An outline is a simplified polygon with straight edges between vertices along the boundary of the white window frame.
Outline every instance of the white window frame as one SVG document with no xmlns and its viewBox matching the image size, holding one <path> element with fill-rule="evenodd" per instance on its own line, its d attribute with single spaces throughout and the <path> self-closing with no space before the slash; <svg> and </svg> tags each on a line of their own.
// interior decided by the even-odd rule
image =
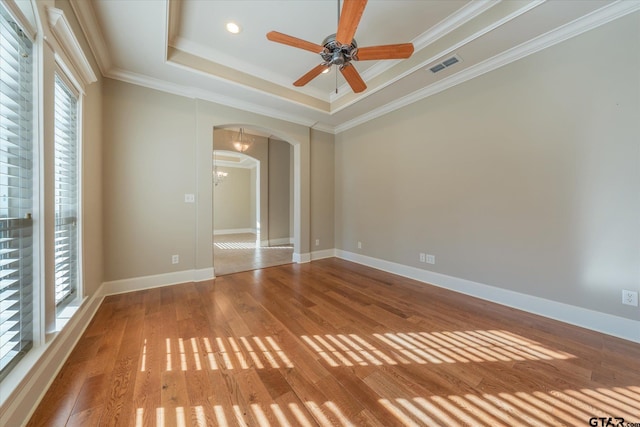
<svg viewBox="0 0 640 427">
<path fill-rule="evenodd" d="M 83 109 L 83 93 L 78 82 L 63 61 L 56 54 L 56 64 L 54 76 L 54 92 L 55 90 L 55 75 L 59 78 L 72 93 L 76 97 L 77 105 L 76 129 L 77 135 L 77 196 L 78 210 L 76 223 L 77 235 L 77 252 L 76 269 L 77 279 L 75 296 L 70 300 L 65 302 L 60 309 L 56 306 L 56 330 L 61 330 L 78 308 L 84 297 L 84 288 L 83 247 L 83 202 L 82 198 L 83 188 L 83 117 L 82 113 Z M 47 236 L 47 238 L 54 238 L 54 236 Z M 54 107 L 54 118 L 55 116 L 55 104 Z M 54 285 L 53 283 L 55 293 L 55 282 Z"/>
<path fill-rule="evenodd" d="M 62 10 L 35 0 L 0 0 L 11 17 L 33 43 L 33 204 L 32 208 L 33 230 L 33 346 L 0 382 L 0 411 L 8 410 L 9 417 L 14 416 L 19 409 L 15 405 L 27 396 L 18 390 L 25 384 L 30 384 L 26 389 L 35 387 L 33 381 L 41 381 L 43 369 L 64 350 L 58 349 L 56 339 L 64 336 L 64 327 L 81 308 L 86 299 L 84 294 L 83 257 L 83 159 L 84 133 L 83 100 L 86 86 L 98 80 L 91 65 Z M 61 313 L 56 313 L 53 277 L 53 237 L 52 228 L 54 216 L 49 174 L 54 172 L 53 155 L 54 147 L 51 141 L 54 132 L 53 123 L 55 74 L 65 79 L 68 87 L 78 95 L 77 101 L 78 111 L 77 121 L 78 149 L 78 257 L 77 262 L 79 270 L 76 299 Z M 77 323 L 68 326 L 77 329 Z"/>
<path fill-rule="evenodd" d="M 13 7 L 11 3 L 3 4 L 3 9 L 22 31 L 24 35 L 31 43 L 32 68 L 31 93 L 32 101 L 31 122 L 32 130 L 31 153 L 32 170 L 31 181 L 32 188 L 30 216 L 31 223 L 31 247 L 32 277 L 31 288 L 32 295 L 31 303 L 32 307 L 31 320 L 31 342 L 22 355 L 10 362 L 7 366 L 9 370 L 2 374 L 1 384 L 9 377 L 14 375 L 23 360 L 28 358 L 41 343 L 40 312 L 41 295 L 40 290 L 41 285 L 40 276 L 40 258 L 39 254 L 40 248 L 41 228 L 37 218 L 39 211 L 40 196 L 38 183 L 40 178 L 39 167 L 39 150 L 40 150 L 38 133 L 39 105 L 39 87 L 38 83 L 39 77 L 38 46 L 33 36 L 33 32 L 30 27 L 26 26 L 20 12 Z"/>
<path fill-rule="evenodd" d="M 54 93 L 56 90 L 56 78 L 60 80 L 65 87 L 75 99 L 76 103 L 76 115 L 75 119 L 76 145 L 76 190 L 77 214 L 75 228 L 76 226 L 76 249 L 75 272 L 76 280 L 74 286 L 75 296 L 69 300 L 63 300 L 56 303 L 56 319 L 63 319 L 67 317 L 63 314 L 66 307 L 70 307 L 77 306 L 78 298 L 82 290 L 81 281 L 81 272 L 82 272 L 80 255 L 82 251 L 81 244 L 81 216 L 82 216 L 80 199 L 82 178 L 80 169 L 81 161 L 81 145 L 82 139 L 80 133 L 80 114 L 81 106 L 80 104 L 81 94 L 59 65 L 57 65 L 54 77 Z M 56 109 L 54 104 L 54 120 L 55 122 Z M 56 150 L 54 137 L 54 154 Z M 57 210 L 57 204 L 54 208 L 55 213 Z M 54 103 L 56 97 L 54 95 Z"/>
</svg>

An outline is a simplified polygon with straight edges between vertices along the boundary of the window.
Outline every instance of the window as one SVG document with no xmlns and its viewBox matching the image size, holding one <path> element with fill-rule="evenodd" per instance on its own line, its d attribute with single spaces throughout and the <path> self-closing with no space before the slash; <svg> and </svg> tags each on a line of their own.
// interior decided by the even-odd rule
<svg viewBox="0 0 640 427">
<path fill-rule="evenodd" d="M 78 122 L 77 116 L 78 106 L 77 98 L 60 76 L 56 73 L 55 84 L 55 166 L 54 170 L 55 178 L 55 301 L 58 311 L 62 310 L 77 294 L 78 277 L 78 142 L 77 134 Z"/>
<path fill-rule="evenodd" d="M 0 5 L 0 381 L 33 345 L 33 227 L 31 216 L 33 205 L 33 79 L 32 46 L 30 41 Z"/>
</svg>

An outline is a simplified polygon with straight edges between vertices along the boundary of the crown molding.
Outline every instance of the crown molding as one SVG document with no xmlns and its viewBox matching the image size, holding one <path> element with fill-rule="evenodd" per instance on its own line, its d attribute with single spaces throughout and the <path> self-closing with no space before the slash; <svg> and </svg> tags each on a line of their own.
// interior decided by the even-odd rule
<svg viewBox="0 0 640 427">
<path fill-rule="evenodd" d="M 342 132 L 440 92 L 545 49 L 629 14 L 640 10 L 640 0 L 619 0 L 562 26 L 519 45 L 424 88 L 371 111 L 356 118 L 335 126 L 335 133 Z"/>
<path fill-rule="evenodd" d="M 182 0 L 173 0 L 167 1 L 166 34 L 166 46 L 174 46 L 176 41 L 179 36 L 180 32 L 181 13 L 182 7 Z"/>
<path fill-rule="evenodd" d="M 271 73 L 263 69 L 256 70 L 255 66 L 248 64 L 237 58 L 227 56 L 215 49 L 183 38 L 179 35 L 180 0 L 168 2 L 167 6 L 166 45 L 167 54 L 170 47 L 177 51 L 186 53 L 210 62 L 241 71 L 265 82 L 274 83 L 288 90 L 291 82 L 282 80 L 281 76 Z M 471 2 L 455 12 L 428 31 L 414 39 L 415 50 L 420 50 L 449 33 L 455 30 L 499 3 L 499 0 L 480 0 Z M 345 81 L 339 88 L 339 95 L 329 94 L 312 87 L 298 88 L 298 91 L 324 102 L 334 102 L 352 92 Z M 367 81 L 390 69 L 401 61 L 395 60 L 378 62 L 363 73 L 362 77 Z M 403 74 L 380 85 L 372 91 L 368 91 L 355 98 L 348 106 L 363 99 L 395 82 L 408 73 Z M 544 0 L 534 0 L 534 6 L 528 5 L 522 8 L 520 12 L 509 16 L 506 22 L 529 10 Z M 250 84 L 241 79 L 239 83 L 251 88 L 255 84 Z M 206 72 L 211 77 L 216 77 L 216 73 Z M 167 63 L 176 63 L 167 56 Z M 315 108 L 306 102 L 302 102 L 305 106 Z M 268 91 L 267 87 L 263 86 L 258 89 Z M 475 38 L 480 37 L 483 33 L 478 33 Z M 500 26 L 505 22 L 500 21 Z M 217 58 L 214 62 L 211 58 Z M 191 64 L 179 64 L 188 66 Z M 416 68 L 422 68 L 422 64 Z"/>
<path fill-rule="evenodd" d="M 332 134 L 339 133 L 464 82 L 531 54 L 539 51 L 640 9 L 640 0 L 619 0 L 576 20 L 522 44 L 402 98 L 335 126 L 322 122 L 314 121 L 296 114 L 284 113 L 280 110 L 218 94 L 214 92 L 176 84 L 119 69 L 110 69 L 111 62 L 90 1 L 82 0 L 69 0 L 79 20 L 102 72 L 107 77 L 142 86 L 190 98 L 204 100 L 301 125 Z M 458 26 L 462 25 L 464 20 L 469 20 L 494 6 L 496 1 L 486 0 L 456 16 Z M 544 1 L 534 1 L 486 29 L 485 33 L 535 7 Z M 427 62 L 413 68 L 405 74 L 413 72 L 459 48 L 460 44 L 469 43 L 467 39 L 452 47 L 446 52 L 440 52 Z M 444 20 L 438 34 L 437 30 L 423 36 L 419 42 L 428 44 L 445 34 Z M 352 102 L 330 113 L 330 116 L 352 104 Z M 476 33 L 471 38 L 477 38 L 483 34 Z M 456 24 L 452 18 L 450 29 Z"/>
<path fill-rule="evenodd" d="M 257 78 L 265 82 L 277 84 L 285 90 L 291 90 L 291 82 L 283 79 L 281 75 L 276 73 L 271 72 L 264 68 L 254 66 L 236 57 L 230 56 L 213 48 L 192 41 L 179 36 L 173 38 L 173 43 L 167 46 L 179 51 L 187 53 L 203 59 L 212 63 L 231 68 L 250 76 Z M 306 86 L 297 89 L 298 91 L 324 102 L 329 103 L 329 96 L 324 92 L 318 89 Z M 253 87 L 257 85 L 240 81 L 238 83 L 242 84 L 248 87 Z M 256 87 L 261 90 L 260 86 L 265 87 L 264 91 L 269 92 L 268 85 L 261 84 Z M 216 58 L 215 61 L 210 58 Z M 210 77 L 216 76 L 211 74 Z"/>
<path fill-rule="evenodd" d="M 199 99 L 215 103 L 253 113 L 309 127 L 319 128 L 318 123 L 310 120 L 303 117 L 284 113 L 279 110 L 248 102 L 238 100 L 234 98 L 197 88 L 171 83 L 166 81 L 135 73 L 119 69 L 114 69 L 107 73 L 106 77 L 176 95 L 194 99 Z"/>
<path fill-rule="evenodd" d="M 53 7 L 46 7 L 48 21 L 49 27 L 56 40 L 71 62 L 74 69 L 77 71 L 80 78 L 85 85 L 87 85 L 97 81 L 97 77 L 94 72 L 92 67 L 84 53 L 80 44 L 74 34 L 72 29 L 67 20 L 63 11 Z"/>
<path fill-rule="evenodd" d="M 499 3 L 499 0 L 477 0 L 469 3 L 411 41 L 416 52 L 420 51 L 444 36 L 454 31 Z M 369 81 L 386 71 L 399 62 L 398 60 L 392 61 L 381 61 L 371 67 L 362 73 L 362 77 L 365 81 Z M 345 83 L 338 88 L 341 95 L 330 98 L 332 102 L 338 100 L 347 94 L 348 84 Z"/>
<path fill-rule="evenodd" d="M 457 11 L 416 38 L 413 42 L 416 50 L 421 50 L 447 34 L 455 30 L 483 13 L 499 3 L 501 0 L 479 0 L 470 2 L 462 8 Z"/>
<path fill-rule="evenodd" d="M 84 0 L 69 0 L 72 8 L 76 16 L 102 75 L 107 75 L 112 66 L 112 63 L 107 45 L 99 23 L 96 16 L 95 11 L 92 5 L 92 1 Z"/>
<path fill-rule="evenodd" d="M 383 84 L 371 89 L 366 92 L 370 95 L 375 93 L 411 74 L 421 69 L 428 67 L 435 62 L 455 52 L 461 47 L 474 41 L 488 33 L 518 17 L 538 6 L 544 3 L 547 0 L 535 0 L 528 3 L 489 25 L 485 27 L 446 49 L 412 67 L 404 72 L 390 79 Z M 361 98 L 355 98 L 350 101 L 331 111 L 332 115 L 358 102 Z"/>
<path fill-rule="evenodd" d="M 310 126 L 308 126 L 312 129 L 320 131 L 327 133 L 334 134 L 336 133 L 336 129 L 335 126 L 331 126 L 331 125 L 319 122 L 317 122 Z"/>
</svg>

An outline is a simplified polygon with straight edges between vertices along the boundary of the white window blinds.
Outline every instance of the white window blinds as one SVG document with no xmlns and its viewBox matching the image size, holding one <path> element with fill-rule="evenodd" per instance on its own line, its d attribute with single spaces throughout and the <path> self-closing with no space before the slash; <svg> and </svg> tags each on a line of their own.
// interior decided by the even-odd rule
<svg viewBox="0 0 640 427">
<path fill-rule="evenodd" d="M 33 231 L 31 216 L 33 201 L 33 123 L 32 105 L 33 79 L 32 44 L 0 4 L 0 381 L 15 364 L 32 346 L 33 338 Z"/>
<path fill-rule="evenodd" d="M 58 309 L 62 308 L 73 299 L 77 292 L 78 274 L 78 145 L 77 131 L 78 125 L 77 115 L 78 105 L 76 96 L 72 93 L 60 76 L 56 75 L 55 82 L 55 166 L 54 170 L 55 176 L 55 299 Z"/>
</svg>

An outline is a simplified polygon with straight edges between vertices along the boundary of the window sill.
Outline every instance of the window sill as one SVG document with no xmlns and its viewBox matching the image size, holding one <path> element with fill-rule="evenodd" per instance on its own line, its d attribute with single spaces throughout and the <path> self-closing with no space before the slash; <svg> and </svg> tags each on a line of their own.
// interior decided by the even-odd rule
<svg viewBox="0 0 640 427">
<path fill-rule="evenodd" d="M 56 319 L 56 330 L 46 334 L 44 342 L 31 348 L 1 382 L 0 391 L 0 412 L 7 410 L 14 402 L 22 400 L 25 393 L 32 388 L 33 384 L 51 364 L 51 358 L 57 358 L 56 354 L 63 351 L 65 360 L 53 364 L 55 371 L 45 375 L 48 379 L 47 383 L 53 378 L 66 359 L 66 350 L 60 348 L 59 340 L 65 341 L 70 338 L 75 343 L 79 337 L 70 337 L 66 332 L 66 326 L 77 318 L 87 314 L 87 302 L 88 298 L 81 299 L 79 298 L 72 302 L 59 313 Z M 40 391 L 43 395 L 46 391 L 46 387 Z M 71 324 L 69 329 L 75 329 Z"/>
<path fill-rule="evenodd" d="M 62 331 L 62 330 L 78 311 L 86 299 L 76 298 L 64 307 L 61 311 L 57 313 L 55 327 L 55 333 Z M 47 335 L 47 342 L 49 342 L 49 338 Z M 54 335 L 54 333 L 51 334 Z"/>
</svg>

